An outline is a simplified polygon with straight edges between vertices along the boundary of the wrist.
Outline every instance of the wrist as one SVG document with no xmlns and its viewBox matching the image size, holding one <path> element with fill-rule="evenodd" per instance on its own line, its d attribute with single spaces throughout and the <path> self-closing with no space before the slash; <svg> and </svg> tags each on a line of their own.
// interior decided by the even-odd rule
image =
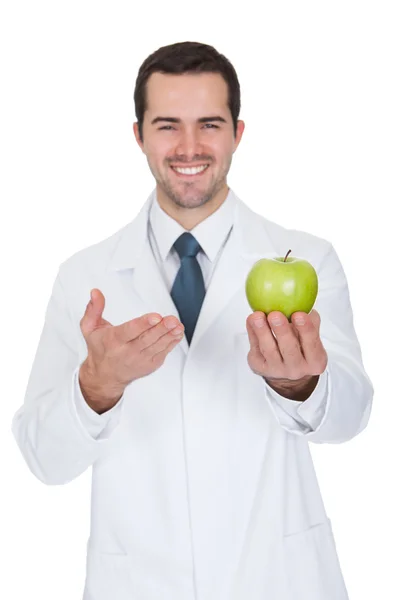
<svg viewBox="0 0 400 600">
<path fill-rule="evenodd" d="M 309 375 L 297 380 L 270 378 L 263 377 L 264 381 L 275 391 L 282 396 L 290 400 L 303 401 L 308 399 L 318 384 L 319 379 L 319 375 Z"/>
<path fill-rule="evenodd" d="M 79 370 L 79 384 L 81 391 L 83 397 L 90 408 L 99 414 L 102 414 L 114 407 L 121 398 L 123 394 L 124 390 L 120 388 L 106 386 L 92 370 L 87 360 L 82 363 L 82 364 Z"/>
</svg>

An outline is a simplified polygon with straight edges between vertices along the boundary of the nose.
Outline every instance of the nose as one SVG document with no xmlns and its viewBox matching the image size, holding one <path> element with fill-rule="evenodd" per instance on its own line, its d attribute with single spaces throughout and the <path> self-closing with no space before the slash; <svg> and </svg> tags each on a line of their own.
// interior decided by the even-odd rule
<svg viewBox="0 0 400 600">
<path fill-rule="evenodd" d="M 200 133 L 193 128 L 186 128 L 181 131 L 178 142 L 176 148 L 176 152 L 177 156 L 185 156 L 187 163 L 195 156 L 202 154 L 202 147 L 200 137 Z"/>
</svg>

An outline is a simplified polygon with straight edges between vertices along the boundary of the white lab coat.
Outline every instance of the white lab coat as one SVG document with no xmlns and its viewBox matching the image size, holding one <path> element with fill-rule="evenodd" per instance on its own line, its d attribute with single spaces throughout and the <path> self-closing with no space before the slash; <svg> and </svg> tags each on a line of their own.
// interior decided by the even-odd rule
<svg viewBox="0 0 400 600">
<path fill-rule="evenodd" d="M 59 267 L 22 407 L 15 413 L 12 430 L 26 462 L 34 475 L 48 485 L 68 483 L 92 466 L 91 531 L 87 547 L 87 574 L 83 600 L 344 600 L 348 598 L 337 556 L 331 525 L 322 501 L 308 443 L 338 443 L 348 441 L 364 429 L 370 416 L 373 388 L 364 368 L 354 328 L 346 278 L 335 250 L 329 242 L 308 233 L 286 229 L 263 218 L 238 199 L 232 232 L 218 263 L 203 304 L 190 348 L 184 338 L 157 371 L 128 385 L 120 403 L 102 416 L 88 408 L 85 420 L 76 407 L 77 373 L 88 352 L 79 324 L 93 288 L 100 288 L 106 299 L 104 318 L 116 325 L 149 312 L 179 316 L 152 255 L 146 230 L 151 195 L 135 219 L 113 236 L 70 257 Z M 245 320 L 251 312 L 245 294 L 245 279 L 254 262 L 262 257 L 283 256 L 291 247 L 293 256 L 302 256 L 313 264 L 319 276 L 319 293 L 315 306 L 321 316 L 321 338 L 328 354 L 328 365 L 317 390 L 305 403 L 277 402 L 262 378 L 251 371 L 246 358 L 250 349 Z M 297 407 L 286 412 L 285 404 Z"/>
</svg>

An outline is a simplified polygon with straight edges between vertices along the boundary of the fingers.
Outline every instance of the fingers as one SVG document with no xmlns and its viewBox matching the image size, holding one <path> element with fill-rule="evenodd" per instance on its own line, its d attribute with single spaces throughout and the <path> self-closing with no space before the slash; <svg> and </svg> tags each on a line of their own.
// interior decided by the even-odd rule
<svg viewBox="0 0 400 600">
<path fill-rule="evenodd" d="M 311 320 L 318 332 L 319 334 L 321 319 L 319 314 L 314 308 L 309 314 L 309 316 Z"/>
<path fill-rule="evenodd" d="M 248 320 L 252 324 L 248 327 L 251 349 L 249 355 L 251 365 L 258 371 L 264 373 L 267 377 L 276 378 L 301 379 L 306 372 L 307 368 L 306 362 L 302 352 L 300 341 L 296 330 L 283 313 L 274 311 L 267 315 L 259 312 L 253 314 Z M 255 324 L 259 317 L 263 317 L 263 327 L 256 327 Z"/>
<path fill-rule="evenodd" d="M 251 349 L 258 350 L 259 350 L 259 344 L 258 337 L 254 329 L 255 329 L 254 323 L 255 319 L 254 314 L 250 315 L 246 320 L 246 327 L 249 338 L 250 344 Z"/>
<path fill-rule="evenodd" d="M 179 341 L 183 338 L 184 332 L 184 325 L 174 316 L 169 316 L 165 318 L 158 324 L 145 331 L 132 342 L 139 345 L 140 352 L 145 356 L 151 357 L 167 349 L 169 345 L 173 344 L 176 340 Z"/>
<path fill-rule="evenodd" d="M 257 311 L 250 316 L 247 320 L 247 324 L 250 320 L 250 326 L 247 327 L 248 329 L 251 347 L 250 352 L 256 355 L 259 354 L 267 365 L 268 369 L 275 371 L 280 371 L 283 360 L 277 343 L 273 335 L 265 314 L 259 311 Z M 257 321 L 262 326 L 260 327 L 257 326 Z"/>
<path fill-rule="evenodd" d="M 142 352 L 145 356 L 149 356 L 164 350 L 169 343 L 177 338 L 178 340 L 182 339 L 184 331 L 184 326 L 175 316 L 169 315 L 163 319 L 158 313 L 149 313 L 120 325 L 115 328 L 116 337 L 121 344 L 135 344 L 139 352 Z M 180 333 L 180 337 L 173 334 Z"/>
<path fill-rule="evenodd" d="M 276 341 L 284 364 L 286 365 L 287 373 L 290 373 L 290 378 L 297 379 L 303 377 L 304 364 L 305 360 L 301 350 L 301 346 L 299 340 L 292 327 L 285 315 L 278 311 L 273 311 L 268 316 L 268 322 L 276 337 Z"/>
<path fill-rule="evenodd" d="M 300 342 L 303 354 L 312 374 L 321 374 L 325 369 L 327 365 L 327 354 L 320 338 L 319 332 L 320 324 L 320 317 L 317 311 L 313 310 L 309 315 L 302 312 L 294 313 L 292 317 L 292 321 L 298 332 Z"/>
<path fill-rule="evenodd" d="M 182 339 L 184 334 L 178 336 L 174 336 L 170 334 L 165 335 L 160 338 L 159 342 L 151 346 L 156 350 L 161 349 L 155 352 L 152 356 L 152 360 L 156 365 L 160 363 L 162 364 L 169 353 Z"/>
<path fill-rule="evenodd" d="M 268 314 L 267 319 L 264 313 L 258 311 L 249 316 L 246 322 L 251 348 L 248 358 L 249 364 L 253 370 L 271 378 L 282 378 L 296 380 L 301 379 L 307 375 L 319 375 L 326 369 L 328 357 L 319 335 L 319 331 L 321 319 L 317 311 L 313 310 L 308 314 L 300 311 L 293 314 L 290 323 L 284 314 L 278 311 L 274 311 Z M 255 324 L 260 316 L 263 320 L 263 327 L 256 327 Z"/>
<path fill-rule="evenodd" d="M 114 332 L 116 339 L 121 343 L 127 343 L 132 341 L 144 334 L 163 320 L 161 316 L 157 313 L 149 313 L 138 317 L 114 327 Z"/>
</svg>

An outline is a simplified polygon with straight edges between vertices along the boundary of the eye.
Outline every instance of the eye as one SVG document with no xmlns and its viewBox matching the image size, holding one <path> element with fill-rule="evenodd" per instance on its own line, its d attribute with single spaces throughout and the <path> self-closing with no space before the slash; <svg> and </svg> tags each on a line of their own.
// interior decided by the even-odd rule
<svg viewBox="0 0 400 600">
<path fill-rule="evenodd" d="M 170 125 L 166 125 L 166 126 L 159 127 L 158 130 L 166 130 L 168 131 L 176 129 Z M 219 129 L 219 126 L 216 125 L 212 123 L 205 123 L 204 126 L 206 128 L 212 128 Z"/>
</svg>

